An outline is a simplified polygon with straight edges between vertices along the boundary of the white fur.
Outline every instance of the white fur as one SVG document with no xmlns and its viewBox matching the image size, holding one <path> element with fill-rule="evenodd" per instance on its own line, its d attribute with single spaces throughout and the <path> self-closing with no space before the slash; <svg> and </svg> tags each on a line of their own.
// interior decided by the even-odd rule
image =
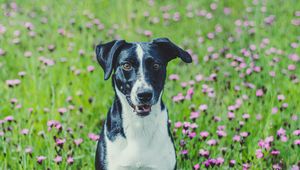
<svg viewBox="0 0 300 170">
<path fill-rule="evenodd" d="M 132 101 L 134 105 L 136 105 L 138 104 L 137 97 L 137 92 L 139 88 L 147 89 L 152 90 L 151 84 L 150 86 L 145 80 L 144 70 L 143 63 L 144 65 L 143 61 L 144 53 L 142 47 L 138 44 L 137 43 L 136 53 L 138 57 L 139 63 L 140 63 L 139 66 L 138 76 L 137 80 L 133 86 L 131 92 L 131 101 Z"/>
<path fill-rule="evenodd" d="M 106 146 L 107 150 L 107 164 L 108 170 L 149 170 L 170 170 L 174 168 L 176 160 L 175 155 L 175 151 L 171 140 L 168 134 L 168 129 L 167 122 L 168 116 L 165 108 L 162 112 L 160 106 L 161 95 L 157 104 L 153 105 L 151 113 L 145 117 L 138 116 L 129 105 L 124 95 L 116 88 L 117 95 L 120 99 L 122 106 L 123 127 L 126 138 L 124 138 L 120 135 L 116 137 L 115 141 L 111 142 L 105 135 Z"/>
</svg>

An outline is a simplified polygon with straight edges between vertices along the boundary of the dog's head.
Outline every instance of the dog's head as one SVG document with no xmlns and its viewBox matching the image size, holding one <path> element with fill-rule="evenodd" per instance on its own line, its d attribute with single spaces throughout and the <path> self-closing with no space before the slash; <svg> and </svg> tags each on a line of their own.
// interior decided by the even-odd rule
<svg viewBox="0 0 300 170">
<path fill-rule="evenodd" d="M 178 57 L 183 61 L 190 64 L 192 61 L 191 56 L 185 51 L 166 38 L 159 38 L 154 40 L 151 42 L 128 43 L 123 40 L 117 40 L 104 44 L 97 45 L 96 52 L 97 59 L 104 71 L 104 79 L 108 80 L 113 71 L 113 82 L 115 89 L 121 92 L 125 96 L 128 103 L 138 115 L 145 116 L 149 114 L 151 110 L 151 106 L 155 104 L 160 100 L 166 77 L 166 68 L 169 61 Z"/>
</svg>

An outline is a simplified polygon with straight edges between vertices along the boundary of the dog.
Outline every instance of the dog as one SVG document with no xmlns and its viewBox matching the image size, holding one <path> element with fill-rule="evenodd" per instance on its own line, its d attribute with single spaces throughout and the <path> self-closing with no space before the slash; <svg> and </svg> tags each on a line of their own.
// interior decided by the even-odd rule
<svg viewBox="0 0 300 170">
<path fill-rule="evenodd" d="M 96 170 L 171 170 L 176 169 L 177 165 L 175 148 L 168 121 L 168 112 L 162 100 L 162 95 L 166 77 L 166 70 L 168 62 L 178 57 L 183 61 L 187 63 L 191 63 L 192 59 L 189 53 L 173 43 L 167 38 L 158 38 L 148 42 L 134 42 L 130 43 L 123 40 L 116 40 L 103 44 L 96 45 L 96 56 L 99 63 L 104 71 L 104 79 L 108 80 L 112 74 L 112 83 L 115 93 L 115 97 L 112 105 L 107 114 L 107 117 L 101 131 L 96 153 L 95 162 Z"/>
</svg>

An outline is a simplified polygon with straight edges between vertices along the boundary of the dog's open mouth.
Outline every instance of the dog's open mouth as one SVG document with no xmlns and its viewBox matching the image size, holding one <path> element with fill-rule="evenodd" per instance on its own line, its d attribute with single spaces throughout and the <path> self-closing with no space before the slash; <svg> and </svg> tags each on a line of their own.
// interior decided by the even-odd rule
<svg viewBox="0 0 300 170">
<path fill-rule="evenodd" d="M 133 109 L 133 111 L 137 113 L 138 116 L 142 116 L 143 117 L 149 115 L 151 111 L 151 106 L 153 105 L 146 104 L 134 105 L 131 101 L 129 96 L 126 96 L 127 99 L 129 104 Z"/>
<path fill-rule="evenodd" d="M 142 104 L 144 105 L 139 105 L 134 107 L 134 111 L 140 116 L 147 116 L 151 111 L 151 105 Z"/>
</svg>

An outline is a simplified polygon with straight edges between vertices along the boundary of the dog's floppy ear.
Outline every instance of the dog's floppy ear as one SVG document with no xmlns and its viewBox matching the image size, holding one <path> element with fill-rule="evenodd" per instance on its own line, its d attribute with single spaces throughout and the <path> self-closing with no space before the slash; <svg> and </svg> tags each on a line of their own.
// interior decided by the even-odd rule
<svg viewBox="0 0 300 170">
<path fill-rule="evenodd" d="M 157 38 L 152 41 L 152 43 L 157 45 L 168 57 L 167 61 L 168 60 L 169 61 L 176 58 L 177 57 L 181 58 L 181 60 L 187 63 L 191 63 L 192 61 L 192 59 L 189 53 L 176 45 L 173 43 L 167 38 Z"/>
<path fill-rule="evenodd" d="M 103 69 L 104 71 L 104 78 L 105 80 L 109 79 L 109 78 L 111 74 L 112 73 L 116 58 L 118 55 L 120 51 L 122 44 L 123 46 L 126 42 L 123 40 L 116 40 L 103 44 L 100 43 L 100 44 L 96 46 L 96 56 L 99 63 Z"/>
</svg>

